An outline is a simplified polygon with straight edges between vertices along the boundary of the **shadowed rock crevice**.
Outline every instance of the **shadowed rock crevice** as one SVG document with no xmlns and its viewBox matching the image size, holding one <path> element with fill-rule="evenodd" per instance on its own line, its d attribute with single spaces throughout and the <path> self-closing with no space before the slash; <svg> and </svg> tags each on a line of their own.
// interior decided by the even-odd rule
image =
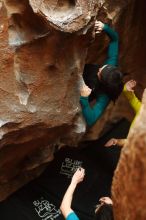
<svg viewBox="0 0 146 220">
<path fill-rule="evenodd" d="M 121 1 L 112 2 L 108 1 L 105 3 L 105 7 L 107 7 L 108 16 L 103 19 L 110 17 L 115 25 L 115 29 L 118 31 L 119 37 L 119 47 L 120 51 L 119 56 L 119 67 L 122 72 L 128 73 L 128 77 L 125 77 L 125 81 L 130 79 L 134 79 L 137 81 L 137 85 L 135 89 L 136 95 L 141 99 L 143 91 L 146 86 L 145 63 L 145 59 L 146 43 L 145 39 L 146 35 L 146 29 L 144 23 L 145 17 L 145 13 L 144 13 L 146 6 L 144 1 L 136 2 L 138 1 L 127 1 L 129 2 Z M 91 138 L 95 139 L 99 134 L 102 129 L 102 124 L 106 124 L 110 119 L 111 121 L 118 118 L 122 115 L 132 120 L 134 116 L 134 113 L 131 108 L 124 96 L 122 95 L 116 103 L 115 106 L 111 104 L 102 118 L 96 124 L 90 131 L 90 133 L 87 138 Z M 94 43 L 89 47 L 88 54 L 86 62 L 93 63 L 97 63 L 102 64 L 105 58 L 105 54 L 107 51 L 107 43 L 105 43 L 105 35 L 100 35 L 102 36 L 97 35 Z M 98 50 L 98 55 L 96 54 Z"/>
</svg>

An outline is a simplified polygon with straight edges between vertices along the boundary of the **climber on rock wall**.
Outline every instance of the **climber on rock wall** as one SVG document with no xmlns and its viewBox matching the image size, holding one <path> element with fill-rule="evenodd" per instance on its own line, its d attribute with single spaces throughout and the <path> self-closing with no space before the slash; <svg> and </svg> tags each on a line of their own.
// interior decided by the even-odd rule
<svg viewBox="0 0 146 220">
<path fill-rule="evenodd" d="M 83 181 L 85 174 L 85 170 L 82 168 L 78 168 L 74 174 L 72 178 L 71 182 L 64 196 L 61 204 L 60 209 L 63 215 L 66 220 L 79 220 L 78 216 L 75 213 L 72 209 L 71 206 L 73 195 L 77 185 L 81 182 Z M 95 220 L 114 220 L 112 207 L 113 203 L 111 199 L 108 197 L 103 197 L 99 199 L 100 204 L 97 205 L 95 209 Z"/>
<path fill-rule="evenodd" d="M 100 21 L 96 21 L 95 24 L 95 33 L 99 33 L 103 30 L 109 37 L 110 41 L 108 49 L 108 54 L 107 58 L 102 66 L 100 67 L 96 64 L 85 64 L 84 70 L 83 73 L 83 78 L 85 83 L 82 87 L 80 92 L 81 94 L 80 101 L 82 109 L 82 112 L 88 126 L 91 126 L 95 124 L 95 123 L 100 117 L 112 99 L 114 103 L 121 93 L 123 89 L 123 75 L 117 67 L 118 65 L 118 34 L 106 24 L 104 24 Z M 92 106 L 91 102 L 93 101 L 95 102 Z"/>
<path fill-rule="evenodd" d="M 137 117 L 137 116 L 139 112 L 141 107 L 141 103 L 139 99 L 135 96 L 134 89 L 134 88 L 136 85 L 136 81 L 134 80 L 129 80 L 125 85 L 123 91 L 124 94 L 128 100 L 135 113 L 135 116 L 133 121 L 131 125 L 131 127 L 132 127 L 136 117 Z M 109 140 L 105 145 L 107 147 L 113 146 L 114 145 L 118 145 L 122 147 L 126 144 L 127 140 L 128 139 L 117 139 L 113 138 Z"/>
</svg>

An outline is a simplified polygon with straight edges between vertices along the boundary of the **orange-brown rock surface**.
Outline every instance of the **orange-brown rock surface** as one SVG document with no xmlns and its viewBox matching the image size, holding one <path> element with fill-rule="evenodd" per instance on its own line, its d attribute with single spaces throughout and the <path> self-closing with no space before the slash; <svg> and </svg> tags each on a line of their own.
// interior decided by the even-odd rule
<svg viewBox="0 0 146 220">
<path fill-rule="evenodd" d="M 120 160 L 117 168 L 115 174 L 113 182 L 113 198 L 114 202 L 115 220 L 122 220 L 124 219 L 129 220 L 145 220 L 146 218 L 146 188 L 146 140 L 146 113 L 145 115 L 146 109 L 146 90 L 143 99 L 143 104 L 139 115 L 135 122 L 134 126 L 130 130 L 128 137 L 128 143 L 124 146 Z"/>
<path fill-rule="evenodd" d="M 44 167 L 44 163 L 52 160 L 54 151 L 56 144 L 75 143 L 80 139 L 85 130 L 85 124 L 80 116 L 79 93 L 79 88 L 80 80 L 83 68 L 85 62 L 96 62 L 101 63 L 106 51 L 107 39 L 105 40 L 104 34 L 97 36 L 93 43 L 93 39 L 92 26 L 96 18 L 110 22 L 118 31 L 120 35 L 120 63 L 122 71 L 130 72 L 138 82 L 138 91 L 140 96 L 146 83 L 145 70 L 145 52 L 146 48 L 145 41 L 146 27 L 144 22 L 145 16 L 145 4 L 144 0 L 138 2 L 133 0 L 128 1 L 124 0 L 113 1 L 109 0 L 101 1 L 87 0 L 47 0 L 4 0 L 0 2 L 0 113 L 0 200 L 2 200 L 29 180 L 37 176 L 41 172 Z M 127 115 L 128 109 L 125 103 L 125 99 L 121 98 L 114 108 L 112 106 L 93 129 L 98 132 L 106 120 L 112 117 L 126 115 L 131 116 L 131 112 Z"/>
<path fill-rule="evenodd" d="M 1 2 L 0 13 L 0 92 L 0 159 L 0 200 L 4 199 L 9 194 L 40 173 L 43 168 L 41 165 L 53 159 L 53 154 L 56 144 L 68 143 L 73 144 L 81 137 L 85 130 L 85 123 L 79 116 L 80 111 L 79 98 L 79 84 L 86 54 L 88 38 L 86 43 L 83 35 L 79 33 L 75 34 L 79 30 L 83 32 L 87 25 L 91 23 L 97 11 L 97 3 L 88 1 L 18 1 L 20 0 L 10 1 L 5 1 Z"/>
</svg>

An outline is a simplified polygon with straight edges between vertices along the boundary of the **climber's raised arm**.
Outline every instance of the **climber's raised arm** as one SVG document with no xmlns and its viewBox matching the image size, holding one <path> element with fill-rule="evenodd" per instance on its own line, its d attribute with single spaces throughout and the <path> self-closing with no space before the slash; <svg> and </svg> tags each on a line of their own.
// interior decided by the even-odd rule
<svg viewBox="0 0 146 220">
<path fill-rule="evenodd" d="M 79 220 L 79 219 L 72 209 L 71 206 L 73 196 L 74 190 L 75 192 L 76 187 L 78 184 L 79 183 L 83 181 L 85 173 L 85 170 L 82 168 L 78 168 L 76 172 L 75 172 L 73 176 L 70 184 L 63 198 L 60 208 L 61 211 L 66 220 Z"/>
</svg>

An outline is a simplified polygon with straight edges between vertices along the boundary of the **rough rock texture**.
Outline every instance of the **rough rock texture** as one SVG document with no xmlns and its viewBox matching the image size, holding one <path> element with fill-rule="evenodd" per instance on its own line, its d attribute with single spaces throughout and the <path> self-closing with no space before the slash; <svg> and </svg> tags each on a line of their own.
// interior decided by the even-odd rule
<svg viewBox="0 0 146 220">
<path fill-rule="evenodd" d="M 0 159 L 0 201 L 8 195 L 22 185 L 40 173 L 43 168 L 41 165 L 53 159 L 53 154 L 56 144 L 75 144 L 82 136 L 85 130 L 85 124 L 80 116 L 79 93 L 79 84 L 86 54 L 87 46 L 90 41 L 87 36 L 80 34 L 87 31 L 87 25 L 91 26 L 92 21 L 96 14 L 98 8 L 96 2 L 84 1 L 21 1 L 18 0 L 11 1 L 6 0 L 1 3 L 0 12 L 0 93 Z M 77 34 L 74 33 L 79 30 L 82 32 Z M 92 33 L 90 32 L 91 37 L 92 39 Z"/>
<path fill-rule="evenodd" d="M 120 161 L 116 170 L 113 182 L 113 193 L 114 207 L 116 220 L 124 220 L 122 219 L 131 220 L 145 220 L 146 218 L 146 188 L 146 140 L 146 113 L 145 115 L 146 109 L 146 89 L 143 98 L 143 104 L 139 115 L 135 122 L 134 127 L 130 130 L 128 138 L 128 143 L 124 146 L 120 160 Z"/>
<path fill-rule="evenodd" d="M 13 0 L 3 0 L 4 5 L 0 2 L 0 112 L 0 200 L 4 199 L 8 195 L 28 181 L 38 175 L 44 167 L 42 164 L 52 160 L 56 144 L 76 143 L 80 138 L 85 130 L 85 125 L 80 116 L 79 93 L 79 88 L 80 80 L 83 68 L 85 62 L 95 62 L 102 63 L 106 50 L 107 41 L 104 34 L 96 37 L 95 42 L 93 42 L 94 37 L 92 25 L 96 17 L 114 25 L 119 32 L 121 44 L 120 60 L 121 70 L 129 72 L 137 79 L 139 95 L 146 84 L 145 65 L 145 36 L 146 32 L 145 19 L 145 1 L 128 0 L 120 0 L 116 1 L 108 0 L 104 1 L 84 0 Z M 92 136 L 96 137 L 102 127 L 108 119 L 125 115 L 131 116 L 125 103 L 125 99 L 121 98 L 114 109 L 110 107 L 100 121 L 94 127 L 94 131 Z"/>
</svg>

